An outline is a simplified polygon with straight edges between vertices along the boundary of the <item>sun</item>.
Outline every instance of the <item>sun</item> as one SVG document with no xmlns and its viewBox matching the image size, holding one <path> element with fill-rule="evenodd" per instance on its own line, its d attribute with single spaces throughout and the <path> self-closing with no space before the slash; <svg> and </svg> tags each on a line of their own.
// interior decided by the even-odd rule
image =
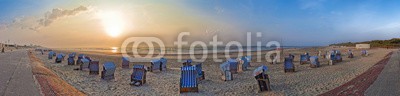
<svg viewBox="0 0 400 96">
<path fill-rule="evenodd" d="M 126 24 L 123 16 L 122 12 L 116 11 L 99 11 L 98 14 L 97 13 L 99 19 L 100 19 L 105 31 L 108 35 L 112 37 L 116 37 L 118 36 L 124 31 L 125 25 Z"/>
</svg>

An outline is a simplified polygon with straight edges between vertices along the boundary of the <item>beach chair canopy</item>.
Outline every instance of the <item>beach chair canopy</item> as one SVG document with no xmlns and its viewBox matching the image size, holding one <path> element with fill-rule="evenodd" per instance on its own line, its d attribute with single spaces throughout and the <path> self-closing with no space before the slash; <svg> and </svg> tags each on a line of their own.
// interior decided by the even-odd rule
<svg viewBox="0 0 400 96">
<path fill-rule="evenodd" d="M 258 68 L 253 71 L 253 76 L 256 76 L 260 74 L 266 74 L 266 73 L 268 69 L 268 67 L 263 65 L 263 66 L 258 67 Z"/>
<path fill-rule="evenodd" d="M 76 54 L 77 53 L 70 53 L 69 56 L 70 57 L 74 58 Z"/>
<path fill-rule="evenodd" d="M 182 67 L 181 68 L 181 72 L 180 87 L 186 88 L 187 87 L 196 87 L 198 86 L 197 75 L 196 67 L 194 66 L 184 66 Z"/>
<path fill-rule="evenodd" d="M 47 54 L 52 55 L 56 52 L 51 51 Z"/>
<path fill-rule="evenodd" d="M 232 68 L 237 68 L 238 63 L 237 59 L 228 59 L 227 61 L 230 65 L 232 70 Z"/>
<path fill-rule="evenodd" d="M 311 64 L 315 65 L 319 65 L 319 61 L 317 56 L 311 56 L 310 58 Z"/>
<path fill-rule="evenodd" d="M 192 63 L 192 59 L 189 59 L 185 60 L 185 63 L 190 64 Z"/>
<path fill-rule="evenodd" d="M 247 56 L 244 58 L 247 58 L 247 61 L 250 62 L 251 62 L 252 58 L 251 56 Z"/>
<path fill-rule="evenodd" d="M 284 63 L 284 68 L 286 69 L 290 69 L 294 68 L 293 60 L 294 59 L 290 57 L 286 57 Z"/>
<path fill-rule="evenodd" d="M 129 62 L 129 58 L 127 57 L 122 57 L 122 61 L 125 62 Z"/>
<path fill-rule="evenodd" d="M 103 65 L 103 69 L 106 71 L 104 75 L 107 76 L 113 75 L 115 71 L 116 67 L 114 63 L 112 62 L 107 62 Z"/>
<path fill-rule="evenodd" d="M 159 68 L 161 64 L 161 60 L 159 59 L 155 59 L 151 60 L 151 62 L 154 70 L 155 69 L 159 69 Z"/>
</svg>

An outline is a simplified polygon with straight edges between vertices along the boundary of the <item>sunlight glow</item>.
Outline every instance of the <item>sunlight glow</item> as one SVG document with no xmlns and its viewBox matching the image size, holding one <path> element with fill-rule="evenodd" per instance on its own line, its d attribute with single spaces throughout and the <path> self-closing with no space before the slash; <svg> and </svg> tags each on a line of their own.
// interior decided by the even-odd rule
<svg viewBox="0 0 400 96">
<path fill-rule="evenodd" d="M 112 37 L 116 37 L 121 34 L 124 30 L 126 23 L 121 12 L 117 11 L 101 11 L 97 14 L 102 23 L 103 27 L 104 27 L 107 34 Z"/>
</svg>

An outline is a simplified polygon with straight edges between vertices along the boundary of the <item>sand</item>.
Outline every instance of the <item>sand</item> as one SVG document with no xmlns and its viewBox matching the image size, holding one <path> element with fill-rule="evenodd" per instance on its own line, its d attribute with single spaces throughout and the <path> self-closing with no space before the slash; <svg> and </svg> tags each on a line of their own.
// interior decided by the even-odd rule
<svg viewBox="0 0 400 96">
<path fill-rule="evenodd" d="M 255 60 L 251 63 L 253 67 L 249 67 L 249 71 L 234 74 L 233 81 L 222 81 L 220 77 L 219 68 L 220 62 L 214 62 L 210 59 L 207 59 L 203 64 L 203 69 L 205 72 L 205 80 L 201 81 L 199 85 L 199 93 L 179 93 L 179 83 L 181 62 L 174 61 L 174 56 L 168 57 L 168 70 L 162 72 L 156 71 L 147 73 L 147 83 L 139 87 L 129 85 L 132 69 L 121 69 L 121 56 L 110 56 L 86 53 L 94 60 L 99 60 L 101 64 L 107 61 L 114 61 L 118 66 L 115 75 L 115 79 L 110 81 L 102 80 L 99 75 L 89 75 L 89 71 L 77 71 L 72 69 L 80 67 L 76 65 L 67 65 L 67 61 L 65 60 L 60 64 L 54 63 L 54 60 L 48 60 L 46 55 L 40 55 L 40 52 L 36 52 L 37 57 L 43 61 L 45 66 L 55 72 L 60 77 L 79 90 L 88 95 L 317 95 L 333 89 L 347 82 L 364 72 L 384 57 L 388 53 L 394 50 L 390 49 L 369 49 L 370 55 L 367 57 L 360 57 L 360 50 L 354 50 L 355 58 L 350 59 L 345 55 L 343 55 L 343 62 L 330 66 L 327 61 L 320 56 L 321 67 L 317 68 L 310 68 L 308 64 L 300 65 L 299 62 L 299 54 L 303 54 L 304 52 L 308 52 L 312 55 L 316 55 L 319 50 L 323 52 L 326 50 L 336 49 L 341 50 L 342 54 L 346 53 L 346 50 L 353 48 L 318 47 L 320 48 L 291 49 L 289 50 L 284 50 L 285 55 L 292 52 L 296 57 L 294 63 L 295 63 L 296 71 L 295 73 L 284 73 L 282 63 L 272 65 L 266 62 L 255 62 Z M 260 92 L 256 81 L 252 75 L 252 70 L 261 65 L 265 65 L 269 67 L 268 73 L 270 77 L 272 91 L 264 92 Z M 133 64 L 141 64 L 150 65 L 145 63 L 130 63 Z"/>
</svg>

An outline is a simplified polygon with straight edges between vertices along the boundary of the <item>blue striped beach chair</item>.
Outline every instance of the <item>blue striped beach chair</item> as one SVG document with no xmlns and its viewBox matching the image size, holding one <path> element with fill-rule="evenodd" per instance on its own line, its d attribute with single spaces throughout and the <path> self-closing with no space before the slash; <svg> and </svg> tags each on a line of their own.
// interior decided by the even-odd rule
<svg viewBox="0 0 400 96">
<path fill-rule="evenodd" d="M 129 68 L 129 64 L 130 62 L 128 57 L 122 57 L 122 68 Z"/>
<path fill-rule="evenodd" d="M 99 73 L 99 61 L 91 61 L 89 64 L 89 75 L 98 75 Z"/>
<path fill-rule="evenodd" d="M 270 84 L 270 80 L 268 74 L 266 73 L 268 69 L 268 67 L 266 66 L 261 66 L 259 67 L 253 71 L 253 75 L 257 81 L 259 86 L 260 91 L 270 91 L 271 89 Z"/>
<path fill-rule="evenodd" d="M 133 67 L 133 71 L 131 75 L 131 83 L 130 83 L 131 85 L 140 86 L 146 83 L 146 70 L 144 65 L 134 65 Z"/>
<path fill-rule="evenodd" d="M 235 74 L 238 73 L 238 60 L 236 59 L 228 59 L 227 61 L 230 65 L 230 69 L 231 73 Z"/>
<path fill-rule="evenodd" d="M 114 79 L 114 75 L 116 68 L 115 64 L 112 62 L 105 62 L 107 63 L 103 64 L 103 71 L 101 73 L 101 78 L 105 80 L 107 80 Z"/>
<path fill-rule="evenodd" d="M 293 63 L 293 58 L 289 56 L 290 57 L 286 57 L 284 63 L 284 70 L 285 74 L 287 72 L 295 72 L 295 67 Z"/>
<path fill-rule="evenodd" d="M 81 64 L 80 62 L 81 66 L 80 64 L 80 70 L 88 70 L 89 69 L 89 65 L 90 61 L 88 59 L 84 58 L 85 59 L 81 59 Z"/>
<path fill-rule="evenodd" d="M 222 80 L 227 81 L 233 80 L 233 76 L 230 70 L 230 66 L 229 62 L 224 62 L 224 63 L 220 65 L 220 69 L 222 76 L 221 75 Z"/>
<path fill-rule="evenodd" d="M 74 58 L 70 57 L 68 59 L 68 65 L 75 65 L 75 61 Z"/>
<path fill-rule="evenodd" d="M 182 67 L 181 68 L 180 88 L 180 91 L 181 93 L 186 92 L 198 92 L 198 83 L 197 76 L 198 74 L 195 66 L 184 66 Z"/>
<path fill-rule="evenodd" d="M 320 67 L 320 63 L 318 59 L 318 56 L 311 56 L 310 59 L 310 66 L 311 68 L 315 68 Z"/>
</svg>

